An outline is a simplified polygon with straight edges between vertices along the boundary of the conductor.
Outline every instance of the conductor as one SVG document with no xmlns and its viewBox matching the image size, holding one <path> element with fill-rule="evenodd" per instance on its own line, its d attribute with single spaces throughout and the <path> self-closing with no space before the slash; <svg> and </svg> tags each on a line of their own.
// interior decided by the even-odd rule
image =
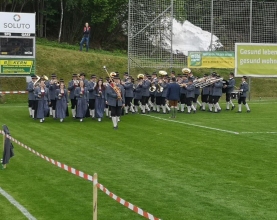
<svg viewBox="0 0 277 220">
<path fill-rule="evenodd" d="M 90 27 L 88 23 L 85 23 L 85 26 L 83 30 L 83 37 L 80 43 L 80 51 L 82 51 L 83 45 L 85 42 L 86 44 L 86 52 L 88 52 L 89 44 L 90 31 Z"/>
</svg>

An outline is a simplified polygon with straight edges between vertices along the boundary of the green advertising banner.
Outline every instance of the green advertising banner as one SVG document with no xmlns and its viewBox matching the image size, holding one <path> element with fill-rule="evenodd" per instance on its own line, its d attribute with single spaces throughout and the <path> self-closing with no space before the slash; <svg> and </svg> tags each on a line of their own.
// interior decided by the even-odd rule
<svg viewBox="0 0 277 220">
<path fill-rule="evenodd" d="M 242 76 L 263 77 L 277 77 L 277 44 L 271 44 L 239 43 L 235 43 L 235 76 Z"/>
<path fill-rule="evenodd" d="M 0 61 L 0 76 L 25 76 L 35 74 L 35 59 L 26 59 L 20 58 L 22 59 L 10 58 L 1 58 Z"/>
<path fill-rule="evenodd" d="M 229 68 L 233 69 L 235 66 L 235 53 L 232 51 L 212 51 L 208 52 L 204 51 L 195 52 L 191 51 L 192 52 L 188 52 L 188 68 Z"/>
</svg>

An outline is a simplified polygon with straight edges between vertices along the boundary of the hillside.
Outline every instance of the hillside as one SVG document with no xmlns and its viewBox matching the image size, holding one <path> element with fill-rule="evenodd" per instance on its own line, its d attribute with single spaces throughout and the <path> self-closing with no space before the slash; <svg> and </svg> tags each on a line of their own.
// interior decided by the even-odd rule
<svg viewBox="0 0 277 220">
<path fill-rule="evenodd" d="M 78 51 L 78 46 L 65 45 L 63 44 L 60 45 L 47 42 L 38 42 L 36 49 L 37 56 L 36 63 L 37 67 L 36 70 L 38 75 L 44 75 L 49 76 L 53 73 L 56 73 L 59 79 L 63 79 L 67 82 L 70 80 L 73 73 L 78 73 L 85 72 L 88 79 L 92 73 L 100 77 L 106 77 L 107 75 L 102 66 L 107 66 L 108 71 L 118 71 L 121 75 L 128 70 L 128 59 L 126 54 L 117 51 L 113 52 L 97 51 L 92 50 L 87 53 Z M 251 80 L 251 97 L 263 97 L 277 97 L 276 79 L 268 79 L 257 78 Z M 25 78 L 0 78 L 0 90 L 25 90 L 26 85 Z M 205 73 L 211 73 L 212 71 L 216 71 L 225 78 L 228 78 L 228 73 L 232 70 L 223 69 L 219 70 L 203 69 L 194 69 L 194 75 L 202 76 Z M 144 73 L 144 71 L 138 68 L 139 69 L 132 69 L 131 74 L 135 77 L 140 73 Z M 24 94 L 19 97 L 13 97 L 12 100 L 20 101 Z M 181 69 L 174 69 L 176 73 L 180 73 Z M 240 83 L 240 79 L 236 79 L 237 87 Z M 147 69 L 148 72 L 151 73 L 156 70 Z M 9 100 L 8 96 L 6 100 Z"/>
</svg>

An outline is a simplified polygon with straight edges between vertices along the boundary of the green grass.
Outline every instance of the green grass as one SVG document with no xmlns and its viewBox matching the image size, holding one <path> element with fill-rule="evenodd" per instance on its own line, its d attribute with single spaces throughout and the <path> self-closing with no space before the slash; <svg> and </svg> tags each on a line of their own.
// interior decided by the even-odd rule
<svg viewBox="0 0 277 220">
<path fill-rule="evenodd" d="M 249 102 L 252 113 L 237 114 L 233 111 L 223 111 L 219 114 L 204 112 L 189 115 L 178 113 L 176 120 L 168 121 L 157 119 L 162 118 L 169 120 L 167 115 L 152 113 L 156 118 L 139 115 L 127 115 L 122 118 L 117 131 L 113 130 L 111 121 L 105 118 L 101 123 L 87 119 L 82 123 L 69 118 L 62 124 L 48 117 L 43 124 L 29 119 L 26 105 L 0 105 L 0 123 L 8 125 L 13 137 L 41 153 L 61 162 L 92 175 L 97 171 L 101 183 L 115 194 L 164 220 L 207 219 L 277 219 L 277 194 L 276 133 L 240 133 L 244 132 L 277 132 L 276 117 L 277 103 L 266 101 Z M 38 219 L 79 219 L 92 219 L 92 183 L 64 171 L 45 161 L 22 147 L 15 145 L 15 154 L 6 170 L 0 172 L 0 186 L 11 195 Z M 99 219 L 116 220 L 132 219 L 133 220 L 144 219 L 113 200 L 99 190 Z M 192 126 L 187 124 L 197 125 L 238 132 L 238 135 L 217 130 Z M 8 212 L 1 213 L 1 219 L 9 219 Z"/>
</svg>

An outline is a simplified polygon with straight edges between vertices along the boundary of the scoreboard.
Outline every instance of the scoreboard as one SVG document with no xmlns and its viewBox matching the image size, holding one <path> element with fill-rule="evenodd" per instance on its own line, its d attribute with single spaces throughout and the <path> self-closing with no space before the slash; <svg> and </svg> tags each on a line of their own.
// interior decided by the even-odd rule
<svg viewBox="0 0 277 220">
<path fill-rule="evenodd" d="M 27 76 L 31 74 L 35 74 L 35 13 L 22 13 L 4 12 L 0 12 L 0 76 Z"/>
</svg>

